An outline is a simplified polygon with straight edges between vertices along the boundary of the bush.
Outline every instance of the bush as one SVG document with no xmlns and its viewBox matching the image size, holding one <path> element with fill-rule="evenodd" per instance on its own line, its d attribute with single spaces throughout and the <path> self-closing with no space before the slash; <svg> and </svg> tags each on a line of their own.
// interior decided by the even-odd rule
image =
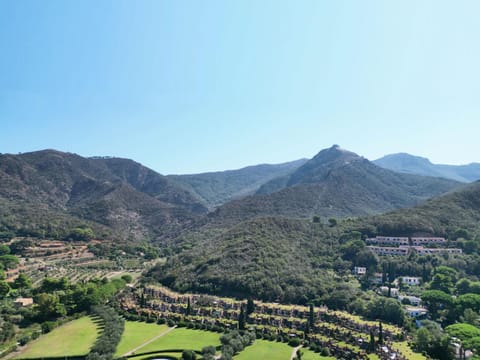
<svg viewBox="0 0 480 360">
<path fill-rule="evenodd" d="M 160 318 L 157 320 L 157 324 L 161 325 L 166 323 L 166 319 L 164 318 Z"/>
<path fill-rule="evenodd" d="M 196 353 L 190 350 L 184 350 L 182 353 L 182 360 L 195 360 L 196 358 Z"/>
<path fill-rule="evenodd" d="M 18 340 L 19 344 L 22 346 L 26 345 L 31 339 L 29 335 L 25 334 L 21 336 Z"/>
<path fill-rule="evenodd" d="M 50 321 L 46 321 L 41 324 L 41 329 L 44 334 L 48 333 L 54 329 L 56 325 L 55 322 Z"/>
<path fill-rule="evenodd" d="M 300 345 L 301 344 L 301 340 L 298 338 L 293 338 L 289 340 L 288 345 L 294 347 L 296 347 Z"/>
<path fill-rule="evenodd" d="M 124 319 L 116 313 L 114 309 L 104 306 L 97 306 L 91 309 L 95 315 L 102 319 L 104 326 L 104 330 L 100 336 L 98 337 L 96 342 L 89 353 L 86 358 L 87 360 L 100 359 L 111 359 L 116 350 L 117 346 L 121 339 L 124 329 Z"/>
<path fill-rule="evenodd" d="M 330 351 L 327 347 L 323 347 L 322 349 L 321 347 L 320 354 L 322 356 L 327 357 L 331 355 L 330 352 Z"/>
<path fill-rule="evenodd" d="M 127 283 L 129 284 L 132 283 L 133 279 L 131 275 L 127 274 L 125 274 L 121 276 L 121 280 L 122 279 Z"/>
</svg>

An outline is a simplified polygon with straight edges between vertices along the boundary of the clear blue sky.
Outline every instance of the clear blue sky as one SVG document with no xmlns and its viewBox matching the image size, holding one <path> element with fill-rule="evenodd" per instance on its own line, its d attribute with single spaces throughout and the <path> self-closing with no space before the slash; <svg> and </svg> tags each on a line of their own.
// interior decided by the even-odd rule
<svg viewBox="0 0 480 360">
<path fill-rule="evenodd" d="M 0 153 L 15 153 L 50 148 L 77 153 L 84 156 L 108 155 L 132 158 L 162 173 L 188 173 L 236 168 L 257 163 L 277 163 L 315 155 L 318 151 L 335 143 L 371 159 L 390 153 L 405 152 L 428 157 L 434 162 L 449 163 L 480 162 L 480 1 L 470 1 L 338 1 L 221 0 L 215 1 L 128 1 L 2 0 L 0 4 Z"/>
</svg>

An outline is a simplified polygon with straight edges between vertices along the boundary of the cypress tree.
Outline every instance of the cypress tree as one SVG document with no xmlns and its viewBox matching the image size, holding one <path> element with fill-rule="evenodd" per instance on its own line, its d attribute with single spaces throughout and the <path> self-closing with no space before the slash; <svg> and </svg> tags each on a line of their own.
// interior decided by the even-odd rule
<svg viewBox="0 0 480 360">
<path fill-rule="evenodd" d="M 383 331 L 382 322 L 379 322 L 379 331 L 378 340 L 378 344 L 381 345 L 383 344 Z"/>
<path fill-rule="evenodd" d="M 191 314 L 191 304 L 190 299 L 188 296 L 187 301 L 186 314 L 187 316 Z"/>
<path fill-rule="evenodd" d="M 375 339 L 374 334 L 372 329 L 370 332 L 370 337 L 369 350 L 372 352 L 376 351 L 375 350 L 376 345 L 375 343 Z"/>
<path fill-rule="evenodd" d="M 253 300 L 250 296 L 247 300 L 247 302 L 246 313 L 247 317 L 252 314 L 255 310 L 255 305 Z"/>
<path fill-rule="evenodd" d="M 310 303 L 309 310 L 309 314 L 308 323 L 309 327 L 313 329 L 315 322 L 314 306 L 313 303 Z"/>
<path fill-rule="evenodd" d="M 238 320 L 238 324 L 239 330 L 245 330 L 245 313 L 243 304 L 242 303 Z"/>
</svg>

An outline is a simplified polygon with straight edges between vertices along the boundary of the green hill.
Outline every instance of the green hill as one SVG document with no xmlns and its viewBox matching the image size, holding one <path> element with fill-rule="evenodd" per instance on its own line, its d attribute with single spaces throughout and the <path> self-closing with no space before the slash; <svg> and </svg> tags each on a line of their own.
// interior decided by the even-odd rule
<svg viewBox="0 0 480 360">
<path fill-rule="evenodd" d="M 188 223 L 207 210 L 194 196 L 165 177 L 131 160 L 114 158 L 84 158 L 78 155 L 51 150 L 46 150 L 18 155 L 0 155 L 0 201 L 2 205 L 0 223 L 0 231 L 21 234 L 39 235 L 62 237 L 72 226 L 86 224 L 96 229 L 97 236 L 107 232 L 120 238 L 145 239 L 165 236 L 177 227 Z"/>
<path fill-rule="evenodd" d="M 299 160 L 280 164 L 264 164 L 246 167 L 241 169 L 188 175 L 168 175 L 167 177 L 173 180 L 194 194 L 211 209 L 223 204 L 231 200 L 240 198 L 255 193 L 262 185 L 275 178 L 283 176 L 295 170 L 306 162 L 306 159 Z"/>
</svg>

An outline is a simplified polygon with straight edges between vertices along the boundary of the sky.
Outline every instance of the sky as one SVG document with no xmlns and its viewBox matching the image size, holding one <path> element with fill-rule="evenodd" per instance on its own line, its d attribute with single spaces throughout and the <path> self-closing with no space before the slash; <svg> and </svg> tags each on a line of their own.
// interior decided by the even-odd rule
<svg viewBox="0 0 480 360">
<path fill-rule="evenodd" d="M 163 174 L 190 173 L 230 169 L 261 163 L 276 163 L 312 157 L 321 149 L 337 144 L 372 160 L 390 153 L 404 152 L 427 157 L 435 163 L 461 164 L 480 161 L 480 40 L 480 1 L 367 0 L 359 1 L 202 0 L 108 1 L 1 0 L 0 5 L 0 153 L 19 153 L 49 148 L 90 156 L 113 156 L 131 158 Z"/>
</svg>

